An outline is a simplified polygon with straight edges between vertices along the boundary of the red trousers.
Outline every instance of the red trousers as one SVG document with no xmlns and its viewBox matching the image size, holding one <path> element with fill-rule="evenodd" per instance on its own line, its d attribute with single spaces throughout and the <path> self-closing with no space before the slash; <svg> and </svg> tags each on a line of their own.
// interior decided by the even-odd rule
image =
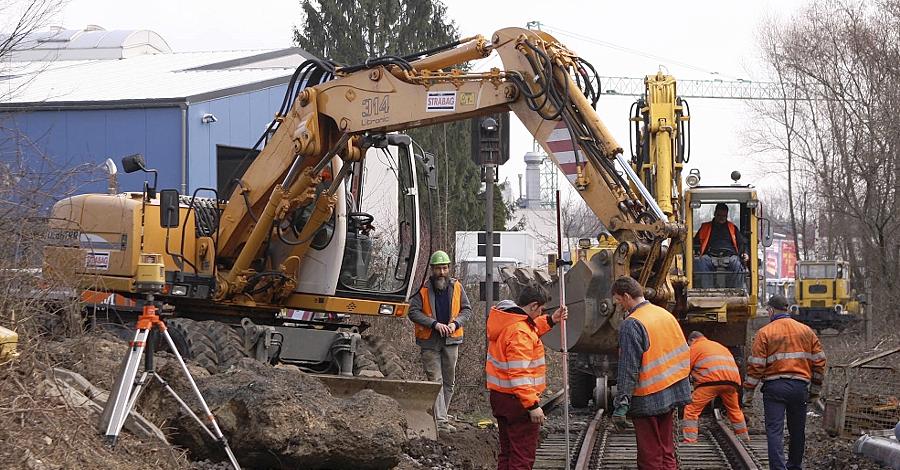
<svg viewBox="0 0 900 470">
<path fill-rule="evenodd" d="M 638 453 L 637 460 L 638 468 L 642 470 L 677 470 L 677 464 L 675 456 L 675 447 L 673 433 L 673 411 L 661 415 L 642 417 L 633 417 L 632 421 L 635 429 Z"/>
<path fill-rule="evenodd" d="M 493 414 L 498 421 L 500 449 L 497 470 L 531 470 L 534 464 L 540 428 L 539 424 L 532 423 L 528 412 L 521 404 L 515 395 L 502 393 L 490 390 L 490 402 Z"/>
</svg>

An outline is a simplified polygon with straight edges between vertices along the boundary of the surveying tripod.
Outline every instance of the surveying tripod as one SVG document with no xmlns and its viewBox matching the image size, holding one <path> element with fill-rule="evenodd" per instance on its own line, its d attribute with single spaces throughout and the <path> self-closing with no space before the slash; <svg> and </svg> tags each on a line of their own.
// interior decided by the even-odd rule
<svg viewBox="0 0 900 470">
<path fill-rule="evenodd" d="M 240 470 L 240 466 L 218 424 L 197 386 L 166 328 L 164 323 L 157 314 L 157 308 L 153 302 L 153 294 L 147 294 L 147 301 L 137 322 L 134 339 L 129 343 L 129 350 L 122 364 L 122 369 L 111 391 L 102 415 L 100 425 L 109 444 L 114 445 L 122 429 L 140 394 L 146 387 L 150 378 L 155 378 L 178 403 L 204 430 L 208 435 L 222 447 L 234 468 Z M 151 333 L 158 333 L 162 335 L 177 360 L 189 383 L 194 394 L 201 406 L 208 425 L 203 422 L 156 371 L 153 364 L 155 339 Z M 142 354 L 144 355 L 145 368 L 139 380 L 135 382 Z"/>
</svg>

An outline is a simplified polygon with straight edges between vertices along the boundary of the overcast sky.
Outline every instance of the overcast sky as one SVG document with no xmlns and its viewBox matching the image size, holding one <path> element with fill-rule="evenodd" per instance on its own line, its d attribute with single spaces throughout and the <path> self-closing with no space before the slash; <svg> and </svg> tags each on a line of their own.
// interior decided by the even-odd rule
<svg viewBox="0 0 900 470">
<path fill-rule="evenodd" d="M 800 0 L 711 1 L 671 2 L 645 0 L 641 2 L 603 1 L 519 1 L 449 0 L 445 2 L 462 35 L 482 34 L 488 37 L 497 29 L 509 26 L 524 27 L 528 21 L 538 21 L 568 47 L 593 64 L 601 75 L 641 77 L 655 73 L 661 66 L 678 79 L 767 79 L 758 60 L 756 33 L 761 22 L 773 16 L 787 17 L 805 2 Z M 152 2 L 127 2 L 108 0 L 70 0 L 55 23 L 70 28 L 80 28 L 92 23 L 108 29 L 150 29 L 160 34 L 175 51 L 282 48 L 291 46 L 292 27 L 301 22 L 300 0 L 269 0 L 256 2 L 159 0 Z M 744 101 L 695 99 L 690 101 L 692 116 L 692 159 L 687 168 L 701 167 L 704 184 L 729 184 L 728 174 L 735 168 L 743 172 L 743 182 L 771 188 L 783 184 L 746 149 L 745 130 L 753 116 Z M 598 105 L 598 113 L 628 153 L 628 113 L 633 97 L 602 97 Z M 518 122 L 512 129 L 512 158 L 500 171 L 501 180 L 508 177 L 517 189 L 516 175 L 524 171 L 523 154 L 532 149 L 532 138 Z"/>
</svg>

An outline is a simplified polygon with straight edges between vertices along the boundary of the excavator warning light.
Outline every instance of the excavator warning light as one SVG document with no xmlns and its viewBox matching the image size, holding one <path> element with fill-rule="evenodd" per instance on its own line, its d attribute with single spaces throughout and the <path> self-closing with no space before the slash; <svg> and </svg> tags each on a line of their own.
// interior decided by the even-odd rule
<svg viewBox="0 0 900 470">
<path fill-rule="evenodd" d="M 730 177 L 736 184 L 741 177 L 741 173 L 739 171 L 735 170 L 736 171 L 732 171 Z"/>
<path fill-rule="evenodd" d="M 686 184 L 690 187 L 694 187 L 698 185 L 701 179 L 699 169 L 694 168 L 690 170 L 690 174 L 685 178 Z"/>
</svg>

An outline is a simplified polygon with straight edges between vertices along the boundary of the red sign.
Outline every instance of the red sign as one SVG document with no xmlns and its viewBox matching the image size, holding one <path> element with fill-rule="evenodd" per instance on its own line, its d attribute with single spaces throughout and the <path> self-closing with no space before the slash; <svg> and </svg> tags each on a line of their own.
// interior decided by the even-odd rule
<svg viewBox="0 0 900 470">
<path fill-rule="evenodd" d="M 781 242 L 781 268 L 780 277 L 785 278 L 794 278 L 795 274 L 797 259 L 797 252 L 795 242 L 785 240 Z"/>
</svg>

